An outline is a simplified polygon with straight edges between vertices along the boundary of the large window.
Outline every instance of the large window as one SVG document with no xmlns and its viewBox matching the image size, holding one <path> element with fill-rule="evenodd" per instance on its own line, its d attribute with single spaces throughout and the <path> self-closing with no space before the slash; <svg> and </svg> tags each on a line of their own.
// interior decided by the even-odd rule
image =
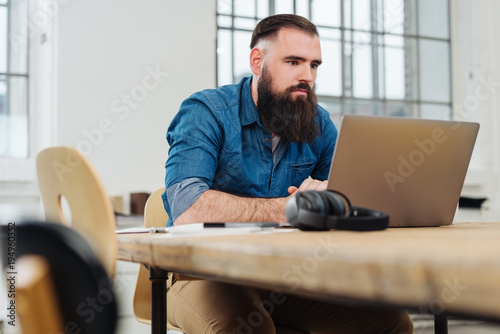
<svg viewBox="0 0 500 334">
<path fill-rule="evenodd" d="M 451 119 L 451 82 L 449 8 L 449 0 L 218 0 L 217 7 L 217 85 L 237 82 L 243 76 L 250 75 L 248 59 L 251 33 L 258 21 L 269 15 L 281 13 L 294 13 L 308 18 L 318 27 L 322 48 L 323 63 L 319 69 L 316 84 L 316 91 L 320 102 L 330 113 L 333 120 L 338 123 L 343 114 L 362 114 L 415 117 L 420 118 Z"/>
<path fill-rule="evenodd" d="M 28 112 L 28 53 L 27 32 L 28 0 L 0 0 L 0 159 L 28 158 L 29 152 L 29 144 L 28 132 L 29 127 Z"/>
</svg>

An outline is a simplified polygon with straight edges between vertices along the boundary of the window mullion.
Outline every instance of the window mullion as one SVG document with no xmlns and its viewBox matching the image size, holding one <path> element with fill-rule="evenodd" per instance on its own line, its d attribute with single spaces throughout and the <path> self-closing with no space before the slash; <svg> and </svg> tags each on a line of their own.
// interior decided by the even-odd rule
<svg viewBox="0 0 500 334">
<path fill-rule="evenodd" d="M 6 72 L 11 74 L 11 39 L 8 37 L 12 35 L 11 34 L 12 13 L 11 6 L 11 1 L 9 0 L 7 3 L 7 39 L 6 62 Z M 6 87 L 5 96 L 5 108 L 7 121 L 8 123 L 11 116 L 11 75 L 7 74 L 5 83 Z M 7 157 L 11 155 L 11 146 L 10 142 L 11 134 L 11 130 L 9 126 L 7 126 L 8 132 L 8 152 L 6 153 Z"/>
<path fill-rule="evenodd" d="M 354 71 L 354 64 L 353 60 L 355 48 L 354 39 L 354 31 L 353 27 L 354 17 L 354 7 L 353 0 L 349 0 L 350 10 L 350 18 L 351 26 L 349 30 L 350 36 L 350 53 L 348 58 L 348 62 L 347 66 L 349 67 L 348 77 L 346 77 L 346 83 L 348 84 L 348 88 L 346 91 L 346 95 L 352 98 L 353 96 L 354 79 L 353 75 Z"/>
<path fill-rule="evenodd" d="M 371 10 L 370 14 L 371 28 L 372 31 L 370 40 L 371 44 L 370 49 L 371 47 L 372 71 L 372 97 L 376 98 L 380 98 L 379 87 L 378 83 L 379 75 L 379 66 L 378 47 L 376 27 L 377 25 L 377 7 L 376 0 L 371 0 Z"/>
<path fill-rule="evenodd" d="M 231 74 L 232 80 L 234 83 L 236 79 L 235 76 L 235 59 L 234 54 L 235 54 L 234 50 L 235 40 L 234 34 L 235 30 L 235 4 L 235 0 L 231 0 L 231 51 Z"/>
<path fill-rule="evenodd" d="M 346 68 L 345 45 L 345 29 L 344 4 L 344 0 L 340 0 L 340 5 L 341 35 L 341 89 L 342 101 L 341 112 L 342 116 L 345 113 L 344 110 L 345 105 L 344 104 L 346 92 L 345 81 L 346 83 Z"/>
<path fill-rule="evenodd" d="M 415 51 L 417 60 L 415 64 L 414 78 L 415 88 L 415 94 L 416 92 L 415 100 L 419 101 L 417 104 L 417 117 L 420 118 L 421 114 L 421 105 L 420 100 L 421 102 L 420 89 L 420 38 L 419 17 L 420 13 L 419 12 L 418 6 L 415 2 L 414 7 L 415 28 L 416 42 L 416 46 Z"/>
<path fill-rule="evenodd" d="M 449 78 L 450 100 L 450 104 L 449 119 L 452 120 L 453 118 L 453 81 L 451 77 L 453 72 L 453 65 L 452 67 L 453 57 L 451 56 L 452 48 L 452 38 L 451 40 L 452 33 L 451 14 L 450 16 L 451 9 L 451 5 L 450 0 L 447 1 L 448 5 L 448 13 L 447 11 L 448 19 L 448 36 L 449 40 L 448 44 L 450 57 L 449 62 L 449 71 L 450 75 Z"/>
</svg>

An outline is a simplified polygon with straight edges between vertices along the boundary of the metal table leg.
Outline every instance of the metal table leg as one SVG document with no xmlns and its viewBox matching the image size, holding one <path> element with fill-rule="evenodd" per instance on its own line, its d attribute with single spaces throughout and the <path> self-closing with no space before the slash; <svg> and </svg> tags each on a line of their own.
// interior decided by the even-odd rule
<svg viewBox="0 0 500 334">
<path fill-rule="evenodd" d="M 167 313 L 166 298 L 166 284 L 168 273 L 167 271 L 154 267 L 150 267 L 151 295 L 151 334 L 165 334 L 167 329 L 166 326 L 166 317 Z"/>
<path fill-rule="evenodd" d="M 437 314 L 435 315 L 434 316 L 434 320 L 435 334 L 448 334 L 448 328 L 447 319 L 447 315 L 445 314 Z"/>
</svg>

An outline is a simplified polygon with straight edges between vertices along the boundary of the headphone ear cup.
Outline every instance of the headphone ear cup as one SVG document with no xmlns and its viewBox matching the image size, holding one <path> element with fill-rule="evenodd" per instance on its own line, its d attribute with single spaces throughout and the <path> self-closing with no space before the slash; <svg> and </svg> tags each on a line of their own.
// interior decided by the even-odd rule
<svg viewBox="0 0 500 334">
<path fill-rule="evenodd" d="M 327 208 L 322 197 L 318 192 L 312 191 L 304 191 L 299 193 L 295 196 L 298 196 L 299 206 L 300 209 L 305 209 L 314 212 L 324 214 L 322 213 L 327 213 Z"/>
<path fill-rule="evenodd" d="M 293 196 L 295 197 L 290 198 L 286 204 L 285 209 L 285 216 L 287 220 L 292 226 L 296 225 L 299 218 L 299 211 L 300 209 L 298 204 L 299 200 L 297 196 Z"/>
<path fill-rule="evenodd" d="M 316 191 L 304 191 L 298 193 L 289 200 L 285 208 L 285 215 L 291 226 L 296 227 L 302 230 L 325 230 L 325 221 L 328 214 L 327 210 L 327 206 L 324 199 Z"/>
<path fill-rule="evenodd" d="M 343 200 L 339 198 L 340 197 L 336 194 L 332 192 L 328 191 L 321 191 L 323 192 L 319 192 L 319 193 L 322 197 L 328 208 L 327 212 L 329 215 L 344 216 L 348 210 L 347 210 Z"/>
</svg>

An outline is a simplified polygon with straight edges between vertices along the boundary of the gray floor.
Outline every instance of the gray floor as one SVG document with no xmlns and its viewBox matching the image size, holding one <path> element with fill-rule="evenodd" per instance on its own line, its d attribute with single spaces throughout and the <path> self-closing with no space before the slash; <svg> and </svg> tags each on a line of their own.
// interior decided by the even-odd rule
<svg viewBox="0 0 500 334">
<path fill-rule="evenodd" d="M 487 334 L 500 333 L 500 323 L 489 323 L 467 319 L 453 318 L 453 317 L 448 320 L 448 334 Z M 414 324 L 414 334 L 434 334 L 434 318 L 432 315 L 424 314 L 411 314 L 410 310 L 410 315 Z"/>
<path fill-rule="evenodd" d="M 448 328 L 448 334 L 496 334 L 500 333 L 500 325 L 484 324 L 479 324 L 467 324 L 455 325 L 451 324 Z M 429 327 L 415 328 L 414 330 L 414 334 L 434 334 L 434 329 L 431 323 Z"/>
<path fill-rule="evenodd" d="M 470 321 L 462 321 L 450 320 L 448 328 L 448 334 L 496 334 L 500 333 L 500 324 L 490 324 L 478 322 Z M 432 319 L 428 321 L 419 321 L 421 320 L 415 322 L 414 334 L 434 334 L 434 330 L 433 323 Z M 175 331 L 168 330 L 168 334 L 182 334 L 182 333 Z"/>
</svg>

